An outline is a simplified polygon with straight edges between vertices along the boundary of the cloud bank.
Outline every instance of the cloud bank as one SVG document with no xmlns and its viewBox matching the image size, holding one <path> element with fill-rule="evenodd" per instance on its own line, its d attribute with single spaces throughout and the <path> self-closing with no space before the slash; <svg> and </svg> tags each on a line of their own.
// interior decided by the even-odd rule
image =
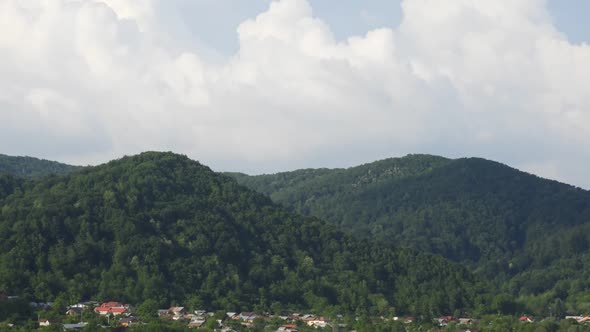
<svg viewBox="0 0 590 332">
<path fill-rule="evenodd" d="M 332 28 L 313 14 L 312 4 L 305 0 L 282 0 L 269 3 L 267 10 L 240 24 L 236 31 L 239 47 L 235 54 L 221 55 L 200 41 L 184 24 L 188 16 L 196 20 L 207 12 L 183 13 L 178 1 L 154 0 L 85 0 L 4 0 L 0 2 L 0 153 L 37 156 L 82 164 L 103 162 L 109 159 L 146 150 L 171 150 L 186 154 L 218 169 L 263 172 L 309 167 L 352 165 L 385 157 L 421 152 L 452 156 L 480 156 L 497 160 L 544 176 L 590 188 L 584 165 L 590 163 L 590 44 L 571 44 L 555 27 L 543 0 L 475 1 L 403 0 L 401 25 L 374 30 L 343 40 L 336 40 Z"/>
</svg>

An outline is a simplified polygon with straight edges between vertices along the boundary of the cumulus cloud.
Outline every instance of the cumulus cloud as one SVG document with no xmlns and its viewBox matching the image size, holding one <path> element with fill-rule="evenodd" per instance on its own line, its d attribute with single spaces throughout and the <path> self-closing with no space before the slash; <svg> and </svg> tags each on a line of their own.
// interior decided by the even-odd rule
<svg viewBox="0 0 590 332">
<path fill-rule="evenodd" d="M 123 1 L 115 0 L 5 0 L 0 3 L 0 152 L 11 154 L 26 154 L 79 163 L 95 163 L 149 149 L 178 151 L 218 168 L 256 172 L 305 167 L 349 165 L 418 151 L 454 156 L 483 156 L 578 185 L 590 187 L 583 170 L 590 157 L 583 147 L 590 138 L 590 45 L 572 45 L 555 28 L 543 0 L 473 1 L 406 0 L 402 2 L 403 17 L 400 26 L 378 29 L 340 41 L 335 39 L 332 28 L 313 14 L 312 3 L 305 0 L 283 0 L 271 2 L 267 10 L 239 25 L 236 32 L 239 45 L 236 53 L 222 56 L 193 40 L 199 39 L 182 24 L 188 13 L 180 13 L 177 1 L 153 0 Z"/>
</svg>

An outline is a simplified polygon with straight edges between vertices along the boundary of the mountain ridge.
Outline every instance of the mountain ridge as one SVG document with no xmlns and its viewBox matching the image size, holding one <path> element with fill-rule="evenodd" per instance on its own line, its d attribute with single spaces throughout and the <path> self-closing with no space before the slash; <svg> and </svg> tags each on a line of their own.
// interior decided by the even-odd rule
<svg viewBox="0 0 590 332">
<path fill-rule="evenodd" d="M 29 178 L 41 177 L 52 174 L 59 174 L 64 175 L 82 168 L 81 166 L 75 166 L 49 160 L 26 156 L 11 156 L 0 154 L 0 173 L 7 173 L 15 176 Z"/>
<path fill-rule="evenodd" d="M 316 218 L 299 216 L 285 210 L 265 196 L 238 185 L 235 180 L 215 173 L 205 166 L 186 157 L 170 153 L 147 152 L 63 175 L 23 181 L 17 190 L 0 199 L 0 288 L 35 299 L 51 300 L 61 296 L 76 298 L 118 299 L 135 303 L 151 300 L 161 303 L 186 303 L 192 307 L 268 310 L 272 307 L 312 308 L 320 312 L 372 312 L 396 311 L 401 313 L 440 312 L 451 313 L 456 310 L 485 310 L 493 297 L 489 287 L 461 267 L 439 257 L 374 242 L 357 240 Z"/>
<path fill-rule="evenodd" d="M 456 261 L 510 289 L 516 295 L 536 295 L 553 292 L 558 282 L 582 282 L 583 287 L 590 287 L 583 277 L 588 274 L 587 268 L 579 269 L 580 261 L 585 261 L 590 235 L 590 191 L 526 173 L 500 163 L 479 158 L 448 159 L 425 155 L 412 155 L 404 158 L 392 158 L 343 170 L 324 171 L 319 176 L 308 170 L 307 174 L 313 175 L 292 185 L 289 180 L 301 174 L 281 173 L 277 175 L 246 176 L 236 177 L 239 182 L 267 195 L 272 199 L 296 212 L 321 218 L 363 237 L 380 239 L 400 246 L 441 255 L 446 258 Z M 408 176 L 382 176 L 386 171 L 402 164 L 421 165 L 416 172 L 401 173 Z M 563 300 L 579 291 L 575 290 L 558 292 Z M 532 276 L 537 286 L 530 287 L 525 275 Z M 566 271 L 572 272 L 568 276 L 558 270 Z"/>
</svg>

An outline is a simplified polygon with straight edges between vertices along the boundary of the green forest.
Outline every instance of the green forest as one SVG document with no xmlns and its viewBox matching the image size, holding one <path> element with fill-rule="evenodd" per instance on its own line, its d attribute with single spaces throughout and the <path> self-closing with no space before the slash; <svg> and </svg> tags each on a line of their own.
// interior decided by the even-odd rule
<svg viewBox="0 0 590 332">
<path fill-rule="evenodd" d="M 399 246 L 440 255 L 463 265 L 482 278 L 492 281 L 505 292 L 527 304 L 539 312 L 549 315 L 549 307 L 571 312 L 588 311 L 589 300 L 586 293 L 590 286 L 590 192 L 564 184 L 540 178 L 492 161 L 476 158 L 450 159 L 427 155 L 411 155 L 401 158 L 393 158 L 346 169 L 311 169 L 267 175 L 251 176 L 237 173 L 229 174 L 248 187 L 263 193 L 297 213 L 317 217 L 363 238 L 375 239 Z"/>
<path fill-rule="evenodd" d="M 52 174 L 66 174 L 82 167 L 69 165 L 53 161 L 46 160 L 30 157 L 16 157 L 0 154 L 0 174 L 5 173 L 20 177 L 35 178 L 41 177 Z"/>
<path fill-rule="evenodd" d="M 0 302 L 0 320 L 27 321 L 36 313 L 26 304 L 30 301 L 56 302 L 54 317 L 68 304 L 85 300 L 130 302 L 149 318 L 157 308 L 175 305 L 219 311 L 293 312 L 303 310 L 330 317 L 343 314 L 348 323 L 358 331 L 410 331 L 437 327 L 434 318 L 443 315 L 482 317 L 477 326 L 483 331 L 587 331 L 585 326 L 558 320 L 568 314 L 590 313 L 590 191 L 536 177 L 501 164 L 479 158 L 453 159 L 424 155 L 393 158 L 346 169 L 308 169 L 268 175 L 253 176 L 237 173 L 218 174 L 200 163 L 174 153 L 148 152 L 93 167 L 76 167 L 33 158 L 1 156 L 0 163 L 0 294 L 18 295 L 20 301 Z M 155 331 L 186 330 L 186 326 L 150 320 L 144 328 Z M 415 316 L 419 325 L 408 325 L 379 318 L 397 316 Z M 528 326 L 514 318 L 525 313 L 547 318 Z M 444 331 L 458 331 L 460 326 L 448 325 Z"/>
<path fill-rule="evenodd" d="M 243 187 L 235 181 L 181 155 L 151 152 L 113 161 L 103 165 L 75 170 L 66 175 L 51 175 L 36 179 L 16 178 L 7 174 L 0 176 L 0 291 L 38 301 L 62 301 L 74 303 L 83 299 L 114 300 L 140 305 L 146 302 L 162 306 L 181 303 L 192 308 L 204 307 L 213 310 L 273 310 L 306 308 L 324 313 L 355 313 L 361 315 L 400 314 L 420 314 L 430 316 L 460 312 L 482 313 L 509 310 L 511 306 L 487 284 L 461 266 L 437 256 L 408 249 L 398 249 L 388 243 L 356 238 L 314 217 L 305 217 L 288 211 L 265 196 Z"/>
</svg>

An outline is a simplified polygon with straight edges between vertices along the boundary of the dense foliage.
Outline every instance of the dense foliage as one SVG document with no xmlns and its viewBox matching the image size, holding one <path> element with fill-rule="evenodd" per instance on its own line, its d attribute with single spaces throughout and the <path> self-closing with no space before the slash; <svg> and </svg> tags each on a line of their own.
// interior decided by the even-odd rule
<svg viewBox="0 0 590 332">
<path fill-rule="evenodd" d="M 51 174 L 66 174 L 71 172 L 80 168 L 80 167 L 65 164 L 53 161 L 44 160 L 31 157 L 16 157 L 0 154 L 0 173 L 7 173 L 19 177 L 24 177 L 31 178 L 40 177 Z"/>
<path fill-rule="evenodd" d="M 574 306 L 588 301 L 579 297 L 590 288 L 590 192 L 553 181 L 546 180 L 491 161 L 475 158 L 454 160 L 424 155 L 411 155 L 403 158 L 390 159 L 348 169 L 322 170 L 307 170 L 251 177 L 241 174 L 231 174 L 241 183 L 300 213 L 319 217 L 362 236 L 379 239 L 398 245 L 441 255 L 470 267 L 481 275 L 494 279 L 513 294 L 525 298 L 548 314 L 548 307 L 567 300 L 572 310 L 589 309 Z"/>
<path fill-rule="evenodd" d="M 178 303 L 194 308 L 237 310 L 250 309 L 311 308 L 319 312 L 400 313 L 431 315 L 456 312 L 464 309 L 486 311 L 492 299 L 485 286 L 463 268 L 438 257 L 371 241 L 358 240 L 313 217 L 304 217 L 287 211 L 264 196 L 239 185 L 231 178 L 217 174 L 196 162 L 176 154 L 151 152 L 114 161 L 61 176 L 54 175 L 38 180 L 16 180 L 7 176 L 0 177 L 0 240 L 0 291 L 40 300 L 67 303 L 82 299 L 115 300 L 138 304 L 148 300 L 162 306 Z"/>
</svg>

